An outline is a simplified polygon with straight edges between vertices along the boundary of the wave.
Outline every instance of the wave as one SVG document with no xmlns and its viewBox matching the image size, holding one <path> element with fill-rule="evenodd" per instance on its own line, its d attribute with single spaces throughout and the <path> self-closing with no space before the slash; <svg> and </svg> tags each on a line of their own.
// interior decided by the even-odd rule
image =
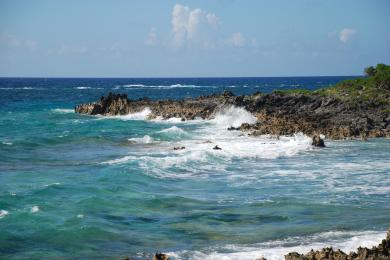
<svg viewBox="0 0 390 260">
<path fill-rule="evenodd" d="M 152 112 L 150 108 L 149 107 L 145 107 L 142 111 L 128 114 L 126 115 L 107 116 L 97 116 L 99 120 L 104 119 L 117 119 L 125 121 L 132 120 L 147 120 L 149 116 Z"/>
<path fill-rule="evenodd" d="M 9 146 L 13 145 L 13 143 L 8 141 L 2 141 L 3 146 L 4 145 L 8 145 Z"/>
<path fill-rule="evenodd" d="M 78 86 L 80 87 L 75 87 L 75 89 L 83 90 L 86 89 L 91 89 L 91 87 L 83 86 Z"/>
<path fill-rule="evenodd" d="M 224 108 L 216 114 L 215 118 L 210 121 L 214 123 L 218 126 L 223 128 L 227 128 L 232 126 L 234 127 L 238 127 L 242 125 L 240 124 L 246 123 L 253 124 L 257 122 L 257 118 L 254 116 L 249 112 L 243 108 L 239 108 L 234 106 L 230 106 Z"/>
<path fill-rule="evenodd" d="M 113 88 L 116 89 L 124 88 L 129 89 L 169 89 L 182 88 L 217 88 L 217 86 L 210 86 L 190 85 L 182 84 L 162 85 L 152 85 L 134 84 L 127 84 L 123 85 L 117 85 Z"/>
<path fill-rule="evenodd" d="M 10 213 L 6 210 L 0 210 L 0 219 L 4 217 Z"/>
<path fill-rule="evenodd" d="M 174 138 L 181 137 L 187 137 L 188 135 L 188 133 L 184 130 L 176 126 L 172 126 L 172 127 L 165 129 L 162 130 L 157 133 L 161 133 L 164 134 L 168 137 L 172 137 Z"/>
<path fill-rule="evenodd" d="M 189 256 L 192 259 L 206 259 L 210 260 L 217 259 L 240 259 L 244 260 L 255 259 L 262 257 L 272 260 L 280 260 L 284 259 L 284 256 L 290 252 L 306 253 L 312 249 L 317 250 L 321 250 L 322 248 L 331 246 L 334 248 L 340 249 L 346 253 L 353 251 L 356 251 L 359 246 L 370 248 L 379 244 L 386 235 L 386 232 L 370 231 L 354 232 L 330 231 L 309 236 L 299 237 L 291 237 L 284 240 L 279 240 L 245 246 L 239 245 L 229 245 L 219 248 L 207 248 L 204 252 L 198 251 L 191 251 L 169 252 L 167 254 L 178 259 L 187 259 Z"/>
<path fill-rule="evenodd" d="M 53 112 L 58 113 L 66 114 L 67 113 L 74 113 L 74 109 L 62 109 L 58 108 L 56 109 L 52 109 Z"/>
<path fill-rule="evenodd" d="M 145 135 L 141 138 L 129 138 L 128 140 L 133 143 L 142 144 L 149 144 L 154 142 L 154 139 L 148 135 Z"/>
</svg>

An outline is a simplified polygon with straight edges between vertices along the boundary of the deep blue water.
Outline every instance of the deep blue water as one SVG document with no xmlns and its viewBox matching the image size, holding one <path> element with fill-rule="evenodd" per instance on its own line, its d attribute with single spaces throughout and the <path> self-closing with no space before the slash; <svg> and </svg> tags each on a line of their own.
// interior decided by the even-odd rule
<svg viewBox="0 0 390 260">
<path fill-rule="evenodd" d="M 128 255 L 148 260 L 155 251 L 168 252 L 171 256 L 181 259 L 220 259 L 224 257 L 232 259 L 254 259 L 262 255 L 270 259 L 279 259 L 286 252 L 330 245 L 338 246 L 347 251 L 361 245 L 370 245 L 378 243 L 390 225 L 390 139 L 372 139 L 368 141 L 326 141 L 327 149 L 311 148 L 309 137 L 299 134 L 277 140 L 267 136 L 257 137 L 242 136 L 239 132 L 226 131 L 227 127 L 255 120 L 252 115 L 239 108 L 227 108 L 211 120 L 181 122 L 177 119 L 147 121 L 148 111 L 126 116 L 105 118 L 97 116 L 76 115 L 72 108 L 79 103 L 94 101 L 109 92 L 126 93 L 130 98 L 177 99 L 209 94 L 229 90 L 238 95 L 256 92 L 270 92 L 276 89 L 315 89 L 331 85 L 349 77 L 296 77 L 290 78 L 105 79 L 52 79 L 0 78 L 0 258 L 118 258 Z M 186 146 L 185 150 L 173 152 L 173 146 Z M 220 152 L 210 149 L 216 144 L 223 148 Z"/>
</svg>

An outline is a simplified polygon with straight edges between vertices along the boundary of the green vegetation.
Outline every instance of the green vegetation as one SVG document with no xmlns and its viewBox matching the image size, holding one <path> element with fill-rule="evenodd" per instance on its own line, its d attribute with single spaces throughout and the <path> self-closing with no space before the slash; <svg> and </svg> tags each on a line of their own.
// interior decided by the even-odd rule
<svg viewBox="0 0 390 260">
<path fill-rule="evenodd" d="M 332 87 L 320 89 L 321 90 L 314 91 L 314 93 L 318 93 L 322 95 L 329 95 L 334 96 L 343 100 L 355 103 L 360 101 L 363 102 L 373 102 L 377 104 L 390 104 L 390 66 L 383 64 L 379 64 L 375 67 L 369 67 L 364 70 L 367 75 L 367 77 L 343 81 L 339 83 Z"/>
<path fill-rule="evenodd" d="M 314 91 L 298 89 L 294 90 L 282 90 L 274 91 L 274 93 L 299 94 L 315 94 L 335 97 L 344 101 L 352 103 L 363 102 L 375 103 L 377 105 L 390 105 L 390 66 L 383 64 L 379 64 L 375 67 L 369 67 L 364 70 L 367 77 L 365 77 L 343 81 L 333 86 L 324 88 Z"/>
</svg>

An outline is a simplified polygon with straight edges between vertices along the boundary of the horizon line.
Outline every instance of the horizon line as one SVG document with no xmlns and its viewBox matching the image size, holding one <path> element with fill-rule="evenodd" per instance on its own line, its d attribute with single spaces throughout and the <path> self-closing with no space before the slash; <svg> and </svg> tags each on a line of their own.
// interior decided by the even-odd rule
<svg viewBox="0 0 390 260">
<path fill-rule="evenodd" d="M 169 76 L 157 77 L 136 77 L 120 76 L 116 77 L 86 76 L 52 76 L 48 77 L 40 76 L 0 76 L 0 79 L 58 79 L 209 79 L 216 78 L 214 79 L 221 78 L 295 78 L 293 77 L 299 78 L 322 77 L 364 77 L 364 74 L 357 75 L 323 75 L 301 76 L 197 76 L 187 76 L 173 77 Z"/>
</svg>

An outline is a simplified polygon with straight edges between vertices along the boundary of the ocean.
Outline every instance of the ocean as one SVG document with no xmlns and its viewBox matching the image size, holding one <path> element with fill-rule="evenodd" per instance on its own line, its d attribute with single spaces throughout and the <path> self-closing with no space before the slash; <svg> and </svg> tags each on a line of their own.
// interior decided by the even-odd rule
<svg viewBox="0 0 390 260">
<path fill-rule="evenodd" d="M 126 256 L 136 259 L 151 259 L 155 251 L 167 253 L 174 259 L 255 259 L 261 256 L 271 259 L 283 259 L 283 255 L 292 251 L 304 252 L 332 245 L 347 252 L 361 246 L 374 246 L 383 239 L 390 224 L 390 139 L 380 138 L 366 141 L 351 140 L 337 141 L 325 140 L 327 147 L 322 149 L 312 147 L 310 138 L 300 133 L 277 140 L 268 136 L 254 137 L 243 135 L 238 131 L 226 131 L 227 127 L 255 121 L 254 117 L 242 108 L 229 107 L 222 111 L 213 119 L 181 122 L 180 118 L 147 120 L 148 110 L 129 115 L 106 117 L 74 114 L 74 106 L 81 103 L 92 102 L 111 92 L 127 94 L 129 98 L 172 99 L 190 98 L 229 90 L 238 95 L 289 89 L 315 89 L 328 86 L 350 77 L 292 77 L 288 78 L 232 78 L 76 79 L 0 78 L 0 259 L 28 259 L 89 258 L 120 259 Z M 186 146 L 184 150 L 173 151 L 174 146 Z M 223 150 L 212 150 L 215 143 Z"/>
</svg>

